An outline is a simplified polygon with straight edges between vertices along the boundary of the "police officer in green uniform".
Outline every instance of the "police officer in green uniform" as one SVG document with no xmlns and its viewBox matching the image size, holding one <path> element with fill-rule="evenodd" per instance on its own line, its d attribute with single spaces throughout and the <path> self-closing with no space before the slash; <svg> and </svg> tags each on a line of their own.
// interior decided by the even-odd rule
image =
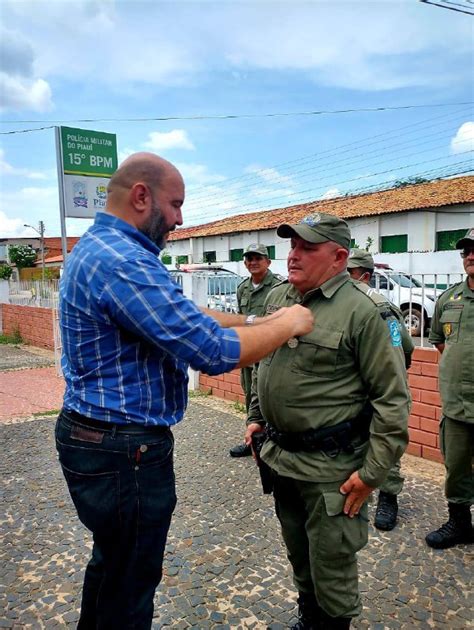
<svg viewBox="0 0 474 630">
<path fill-rule="evenodd" d="M 432 320 L 429 341 L 435 345 L 441 354 L 439 369 L 439 382 L 442 405 L 442 419 L 440 425 L 440 444 L 446 468 L 445 494 L 448 502 L 449 520 L 439 528 L 426 536 L 426 542 L 431 548 L 444 549 L 459 544 L 474 543 L 474 535 L 471 520 L 470 506 L 474 503 L 474 480 L 472 466 L 474 454 L 474 253 L 474 228 L 471 228 L 456 244 L 456 248 L 460 249 L 467 277 L 464 281 L 449 288 L 439 297 Z"/>
<path fill-rule="evenodd" d="M 288 259 L 288 280 L 275 287 L 266 299 L 266 314 L 298 302 L 310 309 L 315 318 L 314 329 L 308 334 L 291 340 L 260 361 L 254 381 L 258 394 L 253 391 L 245 440 L 250 444 L 253 434 L 266 427 L 267 438 L 260 455 L 273 471 L 275 507 L 293 571 L 294 582 L 298 591 L 299 619 L 293 630 L 350 628 L 351 619 L 361 611 L 356 553 L 366 544 L 368 536 L 367 497 L 381 484 L 407 446 L 410 399 L 402 356 L 392 348 L 402 346 L 398 322 L 386 305 L 368 295 L 359 284 L 352 282 L 346 268 L 350 244 L 350 230 L 343 220 L 327 214 L 313 214 L 295 225 L 281 225 L 276 232 L 280 237 L 292 239 Z"/>
<path fill-rule="evenodd" d="M 237 292 L 238 313 L 248 315 L 247 322 L 252 323 L 254 318 L 264 314 L 264 302 L 271 288 L 281 281 L 269 269 L 271 262 L 266 245 L 252 244 L 245 249 L 243 256 L 245 265 L 251 276 L 238 285 Z M 252 374 L 253 366 L 241 368 L 241 385 L 245 395 L 246 407 L 247 412 L 250 404 Z M 232 457 L 242 457 L 251 455 L 251 448 L 244 443 L 231 447 L 229 452 Z"/>
<path fill-rule="evenodd" d="M 398 510 L 397 496 L 403 488 L 404 479 L 400 472 L 400 462 L 396 461 L 380 488 L 374 523 L 375 527 L 381 530 L 390 531 L 396 526 Z M 363 282 L 369 295 L 381 295 L 369 286 L 373 275 L 374 267 L 374 260 L 370 253 L 362 249 L 355 248 L 350 251 L 347 268 L 352 280 Z M 405 325 L 402 314 L 398 308 L 383 297 L 380 296 L 397 319 L 399 324 L 402 346 L 398 349 L 403 352 L 406 368 L 410 368 L 414 345 L 412 339 Z"/>
</svg>

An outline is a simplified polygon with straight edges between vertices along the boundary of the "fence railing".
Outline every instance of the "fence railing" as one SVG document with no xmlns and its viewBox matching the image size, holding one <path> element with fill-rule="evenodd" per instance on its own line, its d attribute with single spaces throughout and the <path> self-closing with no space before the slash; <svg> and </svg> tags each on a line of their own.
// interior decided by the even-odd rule
<svg viewBox="0 0 474 630">
<path fill-rule="evenodd" d="M 44 307 L 45 308 L 56 308 L 58 302 L 59 280 L 21 280 L 19 281 L 9 281 L 9 303 L 18 305 Z"/>
</svg>

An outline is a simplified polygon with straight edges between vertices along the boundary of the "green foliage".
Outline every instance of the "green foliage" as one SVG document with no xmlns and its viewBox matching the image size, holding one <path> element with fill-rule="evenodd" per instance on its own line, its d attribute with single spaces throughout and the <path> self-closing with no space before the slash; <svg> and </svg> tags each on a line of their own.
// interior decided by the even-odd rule
<svg viewBox="0 0 474 630">
<path fill-rule="evenodd" d="M 23 340 L 20 333 L 18 328 L 14 330 L 13 335 L 10 335 L 0 334 L 0 344 L 12 344 L 17 345 L 23 343 Z"/>
<path fill-rule="evenodd" d="M 189 390 L 188 393 L 189 398 L 192 398 L 207 397 L 211 395 L 212 390 L 210 389 L 204 390 L 201 389 L 197 390 Z"/>
<path fill-rule="evenodd" d="M 235 401 L 233 404 L 234 410 L 240 413 L 246 413 L 246 409 L 244 404 L 240 403 L 239 401 Z"/>
<path fill-rule="evenodd" d="M 396 180 L 393 184 L 393 188 L 398 188 L 410 185 L 425 183 L 431 180 L 422 177 L 416 176 L 412 177 L 411 177 L 401 180 Z"/>
<path fill-rule="evenodd" d="M 5 264 L 0 264 L 0 280 L 6 280 L 10 279 L 11 276 L 13 271 L 11 267 L 9 265 Z"/>
<path fill-rule="evenodd" d="M 370 237 L 367 237 L 366 244 L 365 248 L 367 252 L 370 252 L 370 249 L 373 243 L 374 242 L 372 237 L 368 236 Z"/>
<path fill-rule="evenodd" d="M 19 245 L 9 245 L 9 258 L 12 263 L 16 265 L 18 269 L 26 268 L 27 267 L 31 267 L 36 260 L 37 256 L 36 252 L 29 246 Z"/>
</svg>

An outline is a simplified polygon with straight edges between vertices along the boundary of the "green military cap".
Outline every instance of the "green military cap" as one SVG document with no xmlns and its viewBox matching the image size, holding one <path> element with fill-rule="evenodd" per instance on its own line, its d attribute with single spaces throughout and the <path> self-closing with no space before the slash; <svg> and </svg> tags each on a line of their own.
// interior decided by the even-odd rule
<svg viewBox="0 0 474 630">
<path fill-rule="evenodd" d="M 347 268 L 363 268 L 373 270 L 374 268 L 374 262 L 373 258 L 371 254 L 365 250 L 356 248 L 351 249 L 347 264 Z"/>
<path fill-rule="evenodd" d="M 345 221 L 336 216 L 323 213 L 315 213 L 303 218 L 297 225 L 284 224 L 280 225 L 277 230 L 278 237 L 286 238 L 290 238 L 296 235 L 311 243 L 321 243 L 329 241 L 333 241 L 345 248 L 349 250 L 351 237 L 349 227 Z"/>
<path fill-rule="evenodd" d="M 262 244 L 255 243 L 253 244 L 248 245 L 243 254 L 244 257 L 248 254 L 256 253 L 257 254 L 264 256 L 268 258 L 269 256 L 268 251 L 266 246 Z"/>
<path fill-rule="evenodd" d="M 464 237 L 457 241 L 456 245 L 456 249 L 462 249 L 465 247 L 474 245 L 474 228 L 470 228 L 467 232 Z"/>
</svg>

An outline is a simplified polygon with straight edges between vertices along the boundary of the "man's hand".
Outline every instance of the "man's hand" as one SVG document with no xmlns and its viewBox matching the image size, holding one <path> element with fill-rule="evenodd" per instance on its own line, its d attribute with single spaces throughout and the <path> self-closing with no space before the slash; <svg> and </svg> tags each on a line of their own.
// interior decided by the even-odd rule
<svg viewBox="0 0 474 630">
<path fill-rule="evenodd" d="M 365 501 L 375 488 L 367 485 L 361 480 L 357 471 L 356 470 L 340 488 L 340 492 L 347 496 L 344 506 L 344 513 L 352 518 L 358 514 Z"/>
<path fill-rule="evenodd" d="M 314 317 L 310 310 L 303 306 L 296 304 L 284 310 L 279 317 L 284 318 L 291 318 L 293 325 L 293 329 L 292 336 L 298 336 L 307 334 L 314 328 Z"/>
<path fill-rule="evenodd" d="M 244 437 L 244 441 L 247 446 L 252 446 L 252 437 L 253 433 L 263 432 L 263 428 L 260 424 L 256 423 L 252 423 L 247 426 L 247 428 Z M 255 460 L 256 458 L 255 454 L 253 451 L 253 447 L 252 450 L 252 455 Z"/>
</svg>

